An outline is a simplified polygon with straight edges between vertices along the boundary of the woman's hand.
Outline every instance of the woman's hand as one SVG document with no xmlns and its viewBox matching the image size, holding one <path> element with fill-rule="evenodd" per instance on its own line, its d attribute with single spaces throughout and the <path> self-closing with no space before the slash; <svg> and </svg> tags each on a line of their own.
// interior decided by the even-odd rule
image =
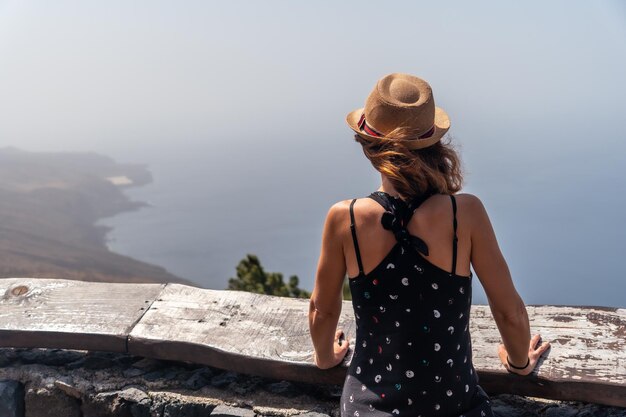
<svg viewBox="0 0 626 417">
<path fill-rule="evenodd" d="M 529 361 L 527 366 L 522 369 L 516 369 L 510 366 L 509 365 L 507 360 L 508 354 L 503 344 L 499 345 L 498 353 L 503 365 L 509 372 L 521 375 L 528 375 L 533 371 L 540 357 L 550 346 L 549 341 L 538 346 L 541 339 L 540 335 L 538 334 L 531 339 L 529 347 L 528 356 Z"/>
<path fill-rule="evenodd" d="M 329 362 L 320 362 L 317 357 L 317 353 L 314 353 L 314 361 L 317 366 L 322 369 L 328 369 L 336 366 L 342 362 L 344 358 L 347 353 L 349 346 L 349 339 L 343 339 L 344 334 L 342 330 L 337 330 L 335 334 L 335 338 L 333 344 L 334 358 Z"/>
</svg>

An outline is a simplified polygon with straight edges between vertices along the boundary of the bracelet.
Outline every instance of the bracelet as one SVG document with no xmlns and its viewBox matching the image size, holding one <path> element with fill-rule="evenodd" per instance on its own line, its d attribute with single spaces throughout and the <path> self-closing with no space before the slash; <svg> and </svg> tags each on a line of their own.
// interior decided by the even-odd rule
<svg viewBox="0 0 626 417">
<path fill-rule="evenodd" d="M 511 368 L 519 370 L 522 370 L 528 367 L 530 363 L 530 358 L 528 358 L 528 360 L 525 366 L 521 367 L 518 367 L 512 364 L 511 363 L 507 354 L 506 362 L 507 360 L 507 363 Z"/>
</svg>

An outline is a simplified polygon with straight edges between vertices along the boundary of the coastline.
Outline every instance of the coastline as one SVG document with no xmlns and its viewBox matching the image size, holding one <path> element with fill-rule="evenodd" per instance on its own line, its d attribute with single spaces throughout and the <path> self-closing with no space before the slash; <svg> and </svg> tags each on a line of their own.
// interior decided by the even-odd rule
<svg viewBox="0 0 626 417">
<path fill-rule="evenodd" d="M 108 157 L 92 153 L 57 153 L 27 152 L 12 148 L 0 149 L 0 254 L 0 277 L 60 278 L 107 282 L 174 282 L 189 285 L 197 285 L 190 281 L 172 274 L 162 267 L 137 260 L 110 250 L 107 244 L 107 236 L 113 228 L 98 223 L 99 220 L 125 212 L 138 210 L 148 205 L 143 202 L 133 201 L 124 193 L 124 189 L 149 184 L 153 179 L 145 164 L 121 164 Z"/>
</svg>

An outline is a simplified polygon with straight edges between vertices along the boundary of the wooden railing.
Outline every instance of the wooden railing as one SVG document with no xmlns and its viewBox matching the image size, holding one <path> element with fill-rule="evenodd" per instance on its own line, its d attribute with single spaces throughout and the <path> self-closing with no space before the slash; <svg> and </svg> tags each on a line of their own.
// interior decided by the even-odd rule
<svg viewBox="0 0 626 417">
<path fill-rule="evenodd" d="M 308 329 L 308 300 L 287 298 L 224 290 L 211 290 L 176 284 L 136 284 L 100 283 L 50 279 L 9 278 L 0 280 L 0 347 L 57 348 L 121 352 L 155 358 L 199 363 L 239 372 L 295 381 L 343 384 L 350 353 L 342 365 L 328 370 L 320 370 L 312 362 L 313 351 Z M 490 393 L 507 393 L 565 400 L 574 400 L 626 407 L 626 309 L 594 307 L 527 306 L 533 331 L 552 343 L 552 348 L 532 376 L 522 377 L 507 373 L 497 357 L 498 332 L 487 305 L 472 306 L 470 328 L 473 344 L 473 361 L 483 387 Z M 354 344 L 355 328 L 351 302 L 345 301 L 339 324 Z"/>
</svg>

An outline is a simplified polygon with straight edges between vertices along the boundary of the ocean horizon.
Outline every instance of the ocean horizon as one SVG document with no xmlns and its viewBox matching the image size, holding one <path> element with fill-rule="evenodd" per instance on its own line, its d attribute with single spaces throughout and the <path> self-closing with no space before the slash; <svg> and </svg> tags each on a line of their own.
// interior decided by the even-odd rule
<svg viewBox="0 0 626 417">
<path fill-rule="evenodd" d="M 286 281 L 290 275 L 298 275 L 302 289 L 313 289 L 323 224 L 327 210 L 335 201 L 366 196 L 379 187 L 379 176 L 363 156 L 359 147 L 347 132 L 335 145 L 332 155 L 311 147 L 303 159 L 248 153 L 282 168 L 278 171 L 265 169 L 247 156 L 240 162 L 248 168 L 243 171 L 229 161 L 223 161 L 212 146 L 188 147 L 169 152 L 165 149 L 142 150 L 141 156 L 131 160 L 125 154 L 125 162 L 146 163 L 154 178 L 153 182 L 145 186 L 128 188 L 124 191 L 132 200 L 146 202 L 148 206 L 132 212 L 125 212 L 98 222 L 111 227 L 107 244 L 112 251 L 164 267 L 170 272 L 206 288 L 225 289 L 229 278 L 234 277 L 236 264 L 249 253 L 258 255 L 266 271 L 282 273 Z M 565 181 L 562 167 L 545 165 L 542 170 L 520 175 L 525 165 L 513 160 L 497 179 L 471 164 L 473 158 L 463 153 L 468 183 L 462 191 L 478 195 L 485 205 L 510 268 L 516 287 L 527 304 L 586 305 L 625 307 L 626 282 L 620 271 L 621 242 L 626 233 L 624 225 L 614 222 L 621 214 L 621 195 L 609 192 L 617 180 L 623 182 L 618 164 L 597 171 L 595 176 L 583 177 L 575 184 Z M 486 304 L 487 300 L 476 275 L 473 281 L 474 303 Z M 324 162 L 335 169 L 322 169 L 318 165 Z M 614 176 L 612 182 L 600 180 L 605 175 Z M 295 155 L 303 155 L 295 149 L 285 149 Z"/>
</svg>

